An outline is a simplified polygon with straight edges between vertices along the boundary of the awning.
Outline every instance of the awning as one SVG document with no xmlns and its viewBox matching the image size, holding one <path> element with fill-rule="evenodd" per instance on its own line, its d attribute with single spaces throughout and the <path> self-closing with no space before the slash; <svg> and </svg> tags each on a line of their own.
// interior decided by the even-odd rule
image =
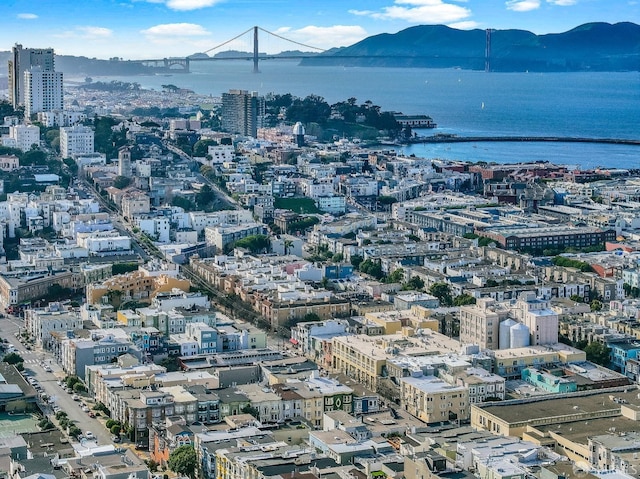
<svg viewBox="0 0 640 479">
<path fill-rule="evenodd" d="M 293 345 L 297 345 L 299 343 L 298 340 L 297 340 L 293 338 L 289 339 L 289 340 Z"/>
</svg>

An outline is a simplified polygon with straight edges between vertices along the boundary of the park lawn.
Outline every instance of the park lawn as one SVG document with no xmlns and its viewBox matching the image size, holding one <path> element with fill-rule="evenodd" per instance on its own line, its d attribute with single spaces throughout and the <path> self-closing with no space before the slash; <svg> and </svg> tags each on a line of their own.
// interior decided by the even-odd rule
<svg viewBox="0 0 640 479">
<path fill-rule="evenodd" d="M 316 206 L 314 201 L 310 198 L 275 198 L 274 207 L 277 209 L 287 209 L 295 212 L 301 214 L 307 214 L 322 213 Z"/>
</svg>

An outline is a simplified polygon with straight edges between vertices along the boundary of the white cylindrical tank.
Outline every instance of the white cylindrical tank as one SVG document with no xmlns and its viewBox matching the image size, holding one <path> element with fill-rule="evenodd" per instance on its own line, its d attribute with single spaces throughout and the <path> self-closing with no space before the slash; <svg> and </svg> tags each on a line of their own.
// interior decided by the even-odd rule
<svg viewBox="0 0 640 479">
<path fill-rule="evenodd" d="M 499 330 L 499 349 L 508 349 L 511 347 L 510 336 L 510 328 L 518 323 L 511 319 L 507 319 L 500 323 Z"/>
<path fill-rule="evenodd" d="M 510 328 L 510 348 L 516 348 L 527 347 L 530 343 L 530 333 L 529 328 L 525 325 L 521 323 L 517 323 Z"/>
<path fill-rule="evenodd" d="M 294 125 L 293 130 L 293 135 L 298 136 L 302 135 L 303 137 L 305 134 L 305 130 L 304 125 L 300 122 L 298 122 Z"/>
</svg>

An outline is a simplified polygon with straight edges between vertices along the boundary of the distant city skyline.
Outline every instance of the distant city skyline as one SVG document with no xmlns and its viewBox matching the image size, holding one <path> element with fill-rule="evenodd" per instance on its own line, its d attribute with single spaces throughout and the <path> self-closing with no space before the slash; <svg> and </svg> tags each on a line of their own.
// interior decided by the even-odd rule
<svg viewBox="0 0 640 479">
<path fill-rule="evenodd" d="M 614 23 L 626 21 L 640 24 L 640 0 L 354 0 L 348 1 L 326 0 L 322 2 L 307 0 L 96 0 L 89 1 L 65 0 L 36 1 L 30 0 L 0 1 L 0 50 L 9 50 L 16 42 L 34 48 L 53 47 L 57 54 L 107 58 L 115 56 L 130 59 L 184 56 L 209 49 L 256 25 L 295 41 L 322 48 L 348 46 L 369 36 L 381 33 L 393 33 L 412 26 L 424 24 L 443 24 L 456 28 L 526 29 L 538 34 L 563 32 L 584 23 L 599 21 Z M 260 50 L 270 53 L 299 47 L 262 36 Z M 249 35 L 224 47 L 246 51 L 250 49 Z"/>
</svg>

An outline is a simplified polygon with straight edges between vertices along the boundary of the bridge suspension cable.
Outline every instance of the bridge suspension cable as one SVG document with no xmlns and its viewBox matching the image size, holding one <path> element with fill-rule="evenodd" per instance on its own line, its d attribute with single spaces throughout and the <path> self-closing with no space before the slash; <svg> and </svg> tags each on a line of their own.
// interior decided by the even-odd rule
<svg viewBox="0 0 640 479">
<path fill-rule="evenodd" d="M 203 53 L 207 54 L 212 51 L 217 49 L 230 43 L 246 34 L 254 29 L 254 27 L 252 27 L 230 39 L 205 51 Z"/>
<path fill-rule="evenodd" d="M 256 27 L 260 30 L 275 37 L 279 38 L 288 42 L 293 43 L 306 48 L 309 48 L 320 51 L 325 51 L 327 50 L 317 47 L 316 47 L 289 39 L 278 34 L 269 31 L 261 27 Z"/>
</svg>

